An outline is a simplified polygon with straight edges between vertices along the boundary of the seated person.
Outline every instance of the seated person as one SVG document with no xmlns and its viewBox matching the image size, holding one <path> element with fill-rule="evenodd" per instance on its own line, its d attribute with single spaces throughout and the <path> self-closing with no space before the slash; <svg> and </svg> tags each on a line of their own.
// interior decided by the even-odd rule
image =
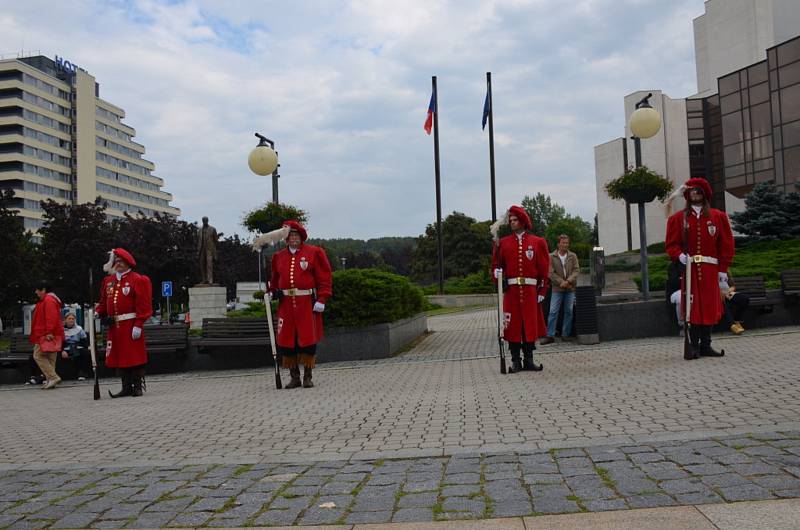
<svg viewBox="0 0 800 530">
<path fill-rule="evenodd" d="M 62 359 L 71 361 L 76 364 L 78 380 L 83 381 L 88 376 L 92 376 L 91 370 L 90 355 L 88 349 L 88 337 L 85 331 L 76 322 L 76 318 L 75 314 L 71 313 L 64 318 L 64 331 L 65 335 L 64 344 L 64 348 L 61 354 Z"/>
<path fill-rule="evenodd" d="M 742 316 L 749 305 L 750 300 L 748 296 L 737 292 L 733 278 L 729 272 L 727 291 L 723 290 L 721 285 L 721 294 L 723 299 L 724 311 L 722 321 L 727 328 L 736 335 L 739 335 L 745 331 L 741 320 Z"/>
<path fill-rule="evenodd" d="M 665 286 L 665 293 L 668 299 L 669 303 L 674 305 L 677 320 L 677 324 L 679 328 L 679 336 L 683 336 L 684 332 L 683 325 L 683 314 L 681 310 L 681 266 L 679 262 L 670 262 L 667 271 L 667 278 Z"/>
</svg>

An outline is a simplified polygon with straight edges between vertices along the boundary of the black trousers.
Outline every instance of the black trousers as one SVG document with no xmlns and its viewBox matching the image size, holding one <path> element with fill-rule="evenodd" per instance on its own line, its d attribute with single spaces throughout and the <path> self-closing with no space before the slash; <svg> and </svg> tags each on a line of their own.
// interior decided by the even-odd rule
<svg viewBox="0 0 800 530">
<path fill-rule="evenodd" d="M 726 327 L 729 328 L 734 322 L 743 320 L 741 319 L 745 311 L 749 306 L 750 300 L 748 296 L 740 293 L 735 293 L 732 298 L 728 299 L 727 296 L 724 300 L 724 312 L 722 320 Z"/>
</svg>

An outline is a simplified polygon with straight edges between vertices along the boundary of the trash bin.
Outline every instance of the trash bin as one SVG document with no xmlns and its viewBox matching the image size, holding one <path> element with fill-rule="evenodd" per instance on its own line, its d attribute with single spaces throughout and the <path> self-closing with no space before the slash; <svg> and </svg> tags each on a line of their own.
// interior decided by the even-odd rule
<svg viewBox="0 0 800 530">
<path fill-rule="evenodd" d="M 599 327 L 597 306 L 595 288 L 594 286 L 577 286 L 576 292 L 575 326 L 578 344 L 596 344 L 600 342 L 599 335 Z"/>
<path fill-rule="evenodd" d="M 591 282 L 598 296 L 600 296 L 605 286 L 605 272 L 604 268 L 605 263 L 604 248 L 597 246 L 592 248 L 590 263 L 590 274 Z"/>
</svg>

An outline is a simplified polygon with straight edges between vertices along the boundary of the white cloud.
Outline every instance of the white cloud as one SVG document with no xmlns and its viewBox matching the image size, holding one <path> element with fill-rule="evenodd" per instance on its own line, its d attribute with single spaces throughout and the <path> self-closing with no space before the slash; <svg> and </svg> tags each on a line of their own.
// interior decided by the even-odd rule
<svg viewBox="0 0 800 530">
<path fill-rule="evenodd" d="M 61 4 L 34 0 L 7 6 L 0 20 L 4 51 L 26 48 L 67 57 L 97 77 L 103 98 L 127 110 L 127 123 L 137 129 L 137 137 L 188 221 L 207 215 L 221 231 L 244 233 L 238 224 L 244 212 L 271 198 L 271 179 L 251 175 L 245 162 L 258 131 L 275 140 L 281 159 L 280 199 L 311 211 L 311 234 L 323 237 L 363 237 L 419 234 L 435 217 L 432 139 L 421 131 L 430 92 L 430 75 L 439 75 L 443 212 L 457 210 L 482 219 L 490 217 L 487 132 L 480 130 L 486 71 L 493 71 L 498 209 L 536 192 L 546 192 L 570 211 L 590 220 L 595 215 L 593 146 L 623 134 L 622 96 L 640 88 L 660 88 L 673 97 L 687 96 L 695 90 L 691 19 L 702 13 L 702 1 L 586 0 L 569 5 L 557 0 L 478 1 L 420 0 L 392 3 L 379 0 L 307 1 L 286 5 L 242 0 L 132 1 L 84 0 Z"/>
</svg>

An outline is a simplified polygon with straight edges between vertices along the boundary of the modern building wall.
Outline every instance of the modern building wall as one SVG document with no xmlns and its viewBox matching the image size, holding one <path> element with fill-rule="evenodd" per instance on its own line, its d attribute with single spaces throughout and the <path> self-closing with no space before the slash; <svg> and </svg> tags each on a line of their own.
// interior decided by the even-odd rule
<svg viewBox="0 0 800 530">
<path fill-rule="evenodd" d="M 694 20 L 695 57 L 696 61 L 698 95 L 705 96 L 716 92 L 716 82 L 717 78 L 756 62 L 763 60 L 767 49 L 795 36 L 800 26 L 800 11 L 797 0 L 706 0 L 705 5 L 705 13 Z"/>
<path fill-rule="evenodd" d="M 181 211 L 171 205 L 172 195 L 162 190 L 165 181 L 151 173 L 156 169 L 153 163 L 143 158 L 145 147 L 133 141 L 135 130 L 121 121 L 125 118 L 124 110 L 100 98 L 98 85 L 94 77 L 84 70 L 43 56 L 0 60 L 0 189 L 14 189 L 15 196 L 11 206 L 19 211 L 25 226 L 36 235 L 42 219 L 40 201 L 50 199 L 66 204 L 93 202 L 98 196 L 107 203 L 109 217 L 122 217 L 125 212 L 152 216 L 158 213 L 175 216 Z"/>
</svg>

